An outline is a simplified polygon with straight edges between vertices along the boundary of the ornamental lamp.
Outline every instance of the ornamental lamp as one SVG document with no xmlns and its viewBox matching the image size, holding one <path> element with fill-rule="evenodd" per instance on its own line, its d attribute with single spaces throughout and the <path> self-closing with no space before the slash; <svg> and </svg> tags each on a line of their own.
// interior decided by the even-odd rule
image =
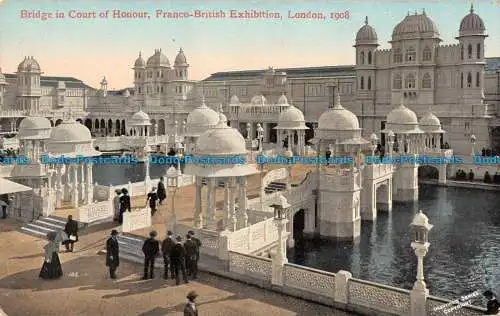
<svg viewBox="0 0 500 316">
<path fill-rule="evenodd" d="M 476 137 L 474 134 L 470 136 L 470 140 L 472 144 L 475 144 L 476 142 Z"/>
<path fill-rule="evenodd" d="M 429 220 L 427 216 L 420 210 L 414 217 L 412 222 L 410 225 L 413 229 L 415 234 L 414 235 L 414 243 L 420 244 L 424 245 L 428 243 L 428 235 L 429 231 L 433 228 L 433 225 L 429 224 Z"/>
</svg>

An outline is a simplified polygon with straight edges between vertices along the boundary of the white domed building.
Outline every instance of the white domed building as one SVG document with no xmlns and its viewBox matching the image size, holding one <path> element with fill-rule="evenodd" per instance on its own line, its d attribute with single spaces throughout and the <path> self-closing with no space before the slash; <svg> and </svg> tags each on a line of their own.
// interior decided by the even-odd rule
<svg viewBox="0 0 500 316">
<path fill-rule="evenodd" d="M 305 119 L 303 113 L 293 105 L 288 103 L 288 99 L 283 94 L 278 101 L 278 105 L 288 105 L 279 115 L 278 120 L 278 124 L 275 128 L 277 131 L 277 148 L 279 153 L 284 149 L 296 155 L 305 155 L 305 132 L 308 128 L 305 124 Z M 286 149 L 282 144 L 286 138 Z M 298 142 L 294 142 L 296 138 Z"/>
<path fill-rule="evenodd" d="M 431 111 L 427 111 L 422 117 L 419 122 L 419 126 L 421 130 L 425 133 L 423 141 L 424 141 L 425 150 L 432 151 L 436 151 L 440 149 L 438 145 L 445 132 L 441 127 L 441 123 L 438 117 L 434 115 Z"/>
<path fill-rule="evenodd" d="M 187 153 L 190 153 L 194 151 L 199 137 L 208 130 L 215 127 L 219 122 L 219 113 L 210 108 L 206 106 L 204 97 L 200 105 L 188 114 L 185 126 L 185 130 L 183 132 L 185 147 Z"/>
<path fill-rule="evenodd" d="M 248 216 L 246 212 L 246 177 L 253 174 L 259 173 L 255 166 L 246 163 L 247 153 L 245 140 L 238 130 L 228 126 L 224 115 L 219 113 L 218 121 L 216 125 L 208 129 L 199 136 L 195 149 L 186 159 L 192 159 L 190 163 L 186 162 L 185 173 L 196 177 L 196 194 L 195 221 L 196 227 L 204 227 L 212 229 L 233 231 L 248 225 Z M 225 182 L 226 197 L 221 217 L 216 213 L 215 196 L 219 181 Z M 208 204 L 206 210 L 202 210 L 202 184 L 207 184 L 207 198 Z M 245 210 L 236 214 L 235 201 L 237 194 L 240 202 L 239 208 Z"/>
<path fill-rule="evenodd" d="M 139 110 L 139 111 L 133 114 L 129 120 L 129 126 L 131 127 L 130 134 L 132 136 L 146 137 L 150 135 L 152 131 L 150 130 L 151 124 L 152 126 L 151 121 L 149 115 L 141 110 Z"/>
</svg>

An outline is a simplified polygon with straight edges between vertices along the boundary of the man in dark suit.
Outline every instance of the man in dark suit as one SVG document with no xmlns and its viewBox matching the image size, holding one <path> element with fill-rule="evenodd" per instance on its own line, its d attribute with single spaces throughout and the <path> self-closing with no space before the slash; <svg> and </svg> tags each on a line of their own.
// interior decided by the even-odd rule
<svg viewBox="0 0 500 316">
<path fill-rule="evenodd" d="M 195 291 L 192 291 L 188 293 L 187 297 L 188 301 L 184 309 L 184 316 L 198 316 L 198 310 L 195 301 L 198 295 Z"/>
<path fill-rule="evenodd" d="M 197 266 L 200 259 L 200 249 L 202 245 L 201 241 L 197 238 L 196 239 L 194 231 L 190 230 L 188 233 L 191 237 L 191 238 L 196 245 L 196 262 L 195 260 L 196 269 L 197 271 Z"/>
<path fill-rule="evenodd" d="M 185 283 L 189 283 L 188 282 L 186 274 L 185 257 L 185 250 L 182 244 L 182 240 L 181 236 L 176 236 L 176 243 L 172 250 L 170 259 L 174 269 L 174 275 L 176 280 L 176 284 L 179 285 L 180 283 L 180 277 L 179 272 L 181 272 Z"/>
<path fill-rule="evenodd" d="M 106 243 L 106 266 L 108 266 L 111 279 L 116 279 L 116 269 L 118 268 L 119 264 L 119 245 L 117 239 L 118 231 L 114 229 L 111 232 L 111 234 Z"/>
<path fill-rule="evenodd" d="M 159 242 L 160 241 L 156 240 L 157 232 L 152 230 L 150 233 L 150 238 L 146 239 L 143 245 L 142 250 L 144 254 L 145 258 L 144 265 L 144 275 L 142 279 L 145 280 L 149 278 L 152 279 L 154 278 L 154 268 L 155 260 L 158 255 L 160 250 L 159 247 Z"/>
<path fill-rule="evenodd" d="M 77 222 L 73 220 L 72 215 L 68 215 L 68 220 L 65 226 L 64 232 L 67 234 L 68 238 L 65 242 L 66 251 L 69 252 L 73 252 L 74 244 L 74 243 L 78 241 L 78 224 Z"/>
<path fill-rule="evenodd" d="M 168 279 L 168 272 L 170 268 L 170 273 L 171 279 L 174 279 L 175 277 L 174 273 L 174 269 L 170 260 L 171 253 L 175 245 L 175 241 L 173 239 L 173 234 L 170 230 L 169 232 L 168 230 L 166 239 L 163 241 L 162 246 L 162 253 L 164 260 L 164 279 Z"/>
<path fill-rule="evenodd" d="M 158 195 L 159 204 L 161 205 L 163 201 L 166 197 L 166 192 L 164 182 L 164 178 L 162 177 L 160 177 L 160 180 L 158 184 L 157 197 Z"/>
<path fill-rule="evenodd" d="M 186 256 L 186 268 L 188 276 L 192 276 L 194 280 L 195 279 L 197 278 L 197 266 L 196 262 L 197 258 L 197 247 L 196 243 L 192 240 L 191 235 L 188 234 L 186 237 L 186 241 L 185 241 L 184 245 Z"/>
<path fill-rule="evenodd" d="M 120 225 L 123 224 L 123 213 L 127 211 L 131 212 L 131 202 L 130 197 L 128 194 L 128 190 L 124 188 L 122 188 L 121 193 L 122 191 L 122 195 L 120 197 L 120 208 L 118 220 Z"/>
</svg>

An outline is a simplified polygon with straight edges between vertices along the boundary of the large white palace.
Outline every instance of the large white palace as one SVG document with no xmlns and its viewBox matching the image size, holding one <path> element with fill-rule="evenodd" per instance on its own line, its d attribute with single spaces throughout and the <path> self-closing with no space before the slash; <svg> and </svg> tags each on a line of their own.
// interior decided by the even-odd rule
<svg viewBox="0 0 500 316">
<path fill-rule="evenodd" d="M 57 126 L 62 121 L 63 113 L 68 113 L 87 126 L 95 137 L 132 134 L 131 117 L 140 109 L 151 119 L 150 135 L 172 134 L 180 129 L 189 112 L 201 104 L 202 95 L 206 100 L 206 105 L 217 110 L 222 105 L 231 125 L 238 128 L 245 136 L 249 131 L 256 138 L 258 122 L 264 129 L 264 143 L 277 142 L 278 138 L 275 127 L 282 107 L 279 103 L 280 96 L 286 95 L 289 102 L 304 113 L 307 127 L 316 127 L 320 116 L 333 101 L 334 96 L 329 94 L 328 86 L 337 86 L 344 106 L 359 117 L 364 137 L 385 128 L 385 118 L 390 111 L 399 105 L 401 100 L 420 117 L 430 110 L 438 116 L 446 133 L 440 142 L 446 142 L 458 153 L 470 153 L 470 138 L 475 134 L 477 141 L 476 147 L 500 148 L 500 121 L 497 115 L 500 111 L 500 58 L 486 58 L 484 41 L 487 36 L 484 21 L 472 10 L 460 22 L 456 44 L 442 45 L 437 25 L 425 12 L 409 14 L 394 28 L 389 49 L 379 49 L 379 41 L 375 28 L 366 21 L 356 34 L 355 43 L 356 65 L 239 71 L 215 73 L 201 82 L 189 80 L 189 65 L 182 48 L 177 54 L 172 65 L 165 53 L 158 49 L 146 60 L 139 54 L 133 65 L 135 86 L 111 92 L 104 77 L 98 90 L 75 78 L 43 76 L 42 69 L 34 57 L 27 57 L 19 64 L 17 74 L 0 74 L 0 100 L 2 133 L 9 133 L 16 130 L 22 118 L 34 110 L 41 112 Z M 306 142 L 313 137 L 314 129 L 305 130 Z"/>
</svg>

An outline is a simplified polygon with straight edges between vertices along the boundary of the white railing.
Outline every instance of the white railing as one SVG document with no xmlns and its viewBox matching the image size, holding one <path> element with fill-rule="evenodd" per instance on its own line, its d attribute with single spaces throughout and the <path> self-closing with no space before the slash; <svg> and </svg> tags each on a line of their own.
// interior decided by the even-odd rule
<svg viewBox="0 0 500 316">
<path fill-rule="evenodd" d="M 271 282 L 272 268 L 272 260 L 267 258 L 246 254 L 239 253 L 235 252 L 229 252 L 229 271 L 243 275 L 252 276 L 252 278 L 255 278 L 266 281 Z"/>
<path fill-rule="evenodd" d="M 274 222 L 274 218 L 270 218 L 266 220 L 249 226 L 233 232 L 228 235 L 228 250 L 244 253 L 250 253 L 259 249 L 264 248 L 278 241 L 278 229 Z"/>
<path fill-rule="evenodd" d="M 123 217 L 122 232 L 132 232 L 132 231 L 152 226 L 151 210 L 148 208 L 138 210 L 132 210 L 131 212 L 127 212 L 123 213 Z"/>
<path fill-rule="evenodd" d="M 81 206 L 78 209 L 78 222 L 89 223 L 109 219 L 114 216 L 114 211 L 113 207 L 112 200 L 106 200 L 108 201 L 97 202 Z"/>
<path fill-rule="evenodd" d="M 213 231 L 205 229 L 195 228 L 185 225 L 181 224 L 177 224 L 174 229 L 176 235 L 185 236 L 191 230 L 195 232 L 195 236 L 201 241 L 202 245 L 200 249 L 200 253 L 208 255 L 218 257 L 219 255 L 220 236 L 218 232 Z"/>
</svg>

